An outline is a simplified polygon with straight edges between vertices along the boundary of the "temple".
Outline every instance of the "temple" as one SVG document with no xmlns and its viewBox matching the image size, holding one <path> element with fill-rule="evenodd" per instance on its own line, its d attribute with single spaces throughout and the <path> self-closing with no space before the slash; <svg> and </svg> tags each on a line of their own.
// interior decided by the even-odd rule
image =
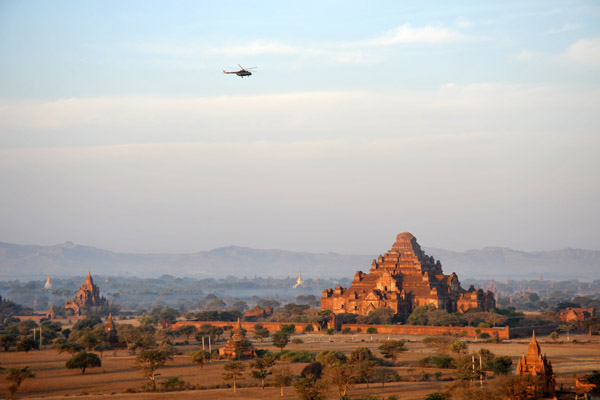
<svg viewBox="0 0 600 400">
<path fill-rule="evenodd" d="M 331 310 L 334 314 L 349 313 L 365 315 L 378 308 L 389 308 L 403 319 L 407 318 L 415 307 L 428 305 L 450 312 L 464 312 L 472 309 L 487 311 L 495 307 L 495 300 L 493 292 L 476 289 L 472 286 L 467 290 L 462 288 L 456 274 L 443 275 L 441 263 L 423 252 L 415 237 L 409 233 L 405 232 L 397 235 L 396 241 L 388 252 L 372 262 L 369 274 L 358 270 L 349 289 L 339 287 L 324 290 L 321 300 L 321 310 Z"/>
<path fill-rule="evenodd" d="M 223 347 L 219 348 L 219 356 L 225 358 L 248 358 L 255 357 L 256 353 L 250 341 L 246 337 L 239 318 L 233 330 L 231 338 L 226 343 Z"/>
<path fill-rule="evenodd" d="M 535 337 L 535 332 L 533 332 L 532 338 L 528 348 L 527 356 L 523 354 L 517 365 L 515 374 L 518 376 L 530 376 L 538 379 L 536 384 L 528 389 L 532 394 L 538 396 L 534 398 L 551 398 L 555 396 L 555 376 L 554 376 L 551 362 L 546 357 L 546 355 L 542 356 L 540 347 Z"/>
<path fill-rule="evenodd" d="M 99 287 L 94 284 L 91 275 L 89 270 L 84 284 L 79 289 L 75 297 L 66 301 L 65 306 L 66 309 L 72 309 L 76 315 L 82 315 L 84 310 L 89 310 L 93 309 L 96 311 L 106 308 L 108 304 L 107 300 L 99 295 Z"/>
<path fill-rule="evenodd" d="M 112 345 L 118 342 L 118 334 L 117 329 L 112 317 L 112 313 L 110 313 L 105 326 L 108 338 L 108 342 Z"/>
</svg>

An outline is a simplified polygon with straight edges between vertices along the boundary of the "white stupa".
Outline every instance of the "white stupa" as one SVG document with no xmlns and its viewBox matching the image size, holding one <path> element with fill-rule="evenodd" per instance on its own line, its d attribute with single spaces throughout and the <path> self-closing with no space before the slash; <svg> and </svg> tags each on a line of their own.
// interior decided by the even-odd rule
<svg viewBox="0 0 600 400">
<path fill-rule="evenodd" d="M 299 271 L 299 275 L 297 279 L 296 284 L 292 287 L 295 288 L 296 288 L 304 283 L 303 279 L 302 278 L 301 274 Z"/>
<path fill-rule="evenodd" d="M 45 284 L 45 289 L 50 289 L 52 288 L 52 284 L 50 278 L 50 277 L 49 275 Z"/>
</svg>

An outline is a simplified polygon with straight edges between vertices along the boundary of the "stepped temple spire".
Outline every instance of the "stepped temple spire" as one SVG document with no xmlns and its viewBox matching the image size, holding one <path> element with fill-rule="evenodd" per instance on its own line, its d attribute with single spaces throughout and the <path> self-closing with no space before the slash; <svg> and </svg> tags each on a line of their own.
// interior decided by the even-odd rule
<svg viewBox="0 0 600 400">
<path fill-rule="evenodd" d="M 539 377 L 541 383 L 537 386 L 533 386 L 528 389 L 532 392 L 537 392 L 543 397 L 553 397 L 555 394 L 555 377 L 553 373 L 552 364 L 547 358 L 545 354 L 542 357 L 541 349 L 535 337 L 535 331 L 533 331 L 532 337 L 528 347 L 527 356 L 523 354 L 517 365 L 516 371 L 516 375 L 527 375 Z"/>
<path fill-rule="evenodd" d="M 79 289 L 75 297 L 66 301 L 65 308 L 73 309 L 76 315 L 82 315 L 84 309 L 94 309 L 94 311 L 98 311 L 107 307 L 109 302 L 105 298 L 100 296 L 99 289 L 93 282 L 90 269 L 88 270 L 88 274 L 84 283 Z"/>
<path fill-rule="evenodd" d="M 334 314 L 351 313 L 362 315 L 368 315 L 370 311 L 379 308 L 388 308 L 403 319 L 407 318 L 415 307 L 428 305 L 451 312 L 462 312 L 472 309 L 486 311 L 495 307 L 495 300 L 493 292 L 476 289 L 472 286 L 467 290 L 462 288 L 456 274 L 444 275 L 441 264 L 422 250 L 416 239 L 411 233 L 404 232 L 397 235 L 391 249 L 386 253 L 373 260 L 368 274 L 358 270 L 349 289 L 340 286 L 323 291 L 321 301 L 321 310 L 331 310 Z"/>
</svg>

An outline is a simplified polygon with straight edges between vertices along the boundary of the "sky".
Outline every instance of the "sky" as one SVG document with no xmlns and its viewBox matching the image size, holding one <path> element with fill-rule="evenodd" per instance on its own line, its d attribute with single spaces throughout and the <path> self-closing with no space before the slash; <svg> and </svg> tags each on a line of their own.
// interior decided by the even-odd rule
<svg viewBox="0 0 600 400">
<path fill-rule="evenodd" d="M 497 245 L 526 251 L 577 248 L 600 250 L 600 162 L 598 158 L 600 117 L 600 4 L 595 1 L 337 1 L 63 1 L 1 0 L 0 9 L 0 242 L 52 245 L 68 241 L 121 252 L 140 253 L 189 253 L 230 245 L 297 251 L 378 254 L 390 248 L 398 232 L 410 231 L 423 246 L 459 251 Z M 257 67 L 247 79 L 221 73 L 239 69 Z"/>
</svg>

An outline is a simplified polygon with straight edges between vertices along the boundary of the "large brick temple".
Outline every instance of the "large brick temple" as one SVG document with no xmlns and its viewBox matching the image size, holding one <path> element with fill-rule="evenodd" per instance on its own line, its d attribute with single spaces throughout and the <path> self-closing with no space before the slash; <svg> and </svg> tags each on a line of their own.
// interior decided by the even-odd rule
<svg viewBox="0 0 600 400">
<path fill-rule="evenodd" d="M 451 312 L 464 312 L 471 309 L 487 311 L 495 307 L 495 300 L 493 292 L 476 289 L 472 286 L 467 290 L 462 288 L 456 274 L 444 275 L 442 270 L 441 263 L 423 252 L 415 237 L 407 231 L 397 235 L 396 241 L 388 252 L 372 262 L 369 274 L 358 270 L 349 289 L 338 286 L 333 289 L 324 289 L 321 300 L 321 310 L 331 310 L 334 314 L 349 313 L 365 315 L 378 308 L 389 308 L 405 320 L 415 307 L 429 305 Z"/>
<path fill-rule="evenodd" d="M 75 297 L 66 301 L 65 306 L 66 309 L 72 309 L 76 315 L 82 315 L 84 310 L 92 310 L 96 312 L 105 308 L 108 306 L 108 301 L 100 295 L 98 286 L 94 284 L 90 270 L 84 283 L 79 289 Z"/>
</svg>

